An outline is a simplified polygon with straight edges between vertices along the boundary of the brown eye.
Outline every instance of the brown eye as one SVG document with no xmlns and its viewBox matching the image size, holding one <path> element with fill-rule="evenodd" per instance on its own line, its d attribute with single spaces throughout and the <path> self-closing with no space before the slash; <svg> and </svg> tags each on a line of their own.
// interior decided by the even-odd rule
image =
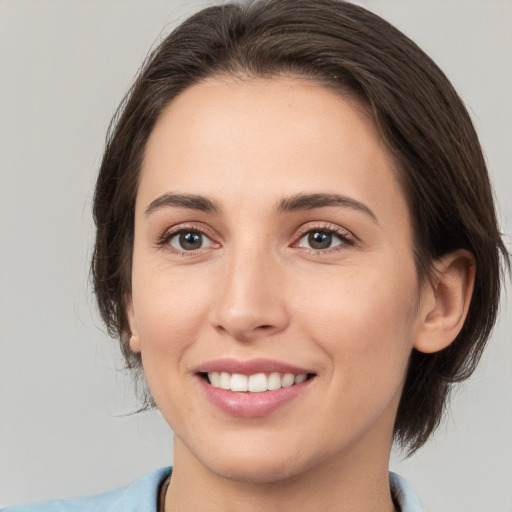
<svg viewBox="0 0 512 512">
<path fill-rule="evenodd" d="M 205 245 L 205 240 L 209 240 L 204 234 L 198 231 L 187 230 L 185 231 L 181 231 L 177 233 L 171 238 L 169 242 L 171 246 L 178 250 L 185 251 L 191 251 L 201 249 Z"/>
<path fill-rule="evenodd" d="M 318 249 L 326 249 L 330 247 L 332 242 L 332 233 L 321 232 L 315 231 L 317 232 L 312 232 L 308 234 L 308 242 L 311 248 Z"/>
<path fill-rule="evenodd" d="M 299 241 L 298 246 L 315 250 L 326 250 L 343 244 L 346 240 L 342 236 L 330 231 L 324 230 L 311 230 L 304 235 Z"/>
</svg>

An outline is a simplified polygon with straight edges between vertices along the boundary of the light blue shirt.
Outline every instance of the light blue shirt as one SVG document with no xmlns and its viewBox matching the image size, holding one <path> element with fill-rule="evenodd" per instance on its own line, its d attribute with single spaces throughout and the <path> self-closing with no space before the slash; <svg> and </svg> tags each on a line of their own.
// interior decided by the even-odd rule
<svg viewBox="0 0 512 512">
<path fill-rule="evenodd" d="M 126 488 L 89 497 L 65 500 L 55 500 L 44 503 L 3 508 L 0 512 L 158 512 L 158 497 L 160 487 L 173 468 L 166 467 L 142 477 Z M 390 482 L 391 492 L 400 506 L 401 512 L 423 512 L 423 509 L 414 491 L 405 479 L 394 473 L 390 472 Z"/>
</svg>

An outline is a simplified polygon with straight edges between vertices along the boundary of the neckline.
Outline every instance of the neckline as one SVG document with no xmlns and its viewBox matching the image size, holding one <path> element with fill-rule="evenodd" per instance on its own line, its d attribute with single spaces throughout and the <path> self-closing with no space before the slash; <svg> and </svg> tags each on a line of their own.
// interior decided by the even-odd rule
<svg viewBox="0 0 512 512">
<path fill-rule="evenodd" d="M 159 493 L 158 504 L 158 512 L 165 512 L 165 500 L 167 491 L 171 481 L 172 471 L 167 478 L 163 481 L 160 487 Z M 402 508 L 398 494 L 395 489 L 391 485 L 391 495 L 394 506 L 397 512 L 401 512 Z"/>
<path fill-rule="evenodd" d="M 161 512 L 165 512 L 165 499 L 168 488 L 170 484 L 172 473 L 162 482 L 159 493 L 158 506 L 158 511 Z"/>
</svg>

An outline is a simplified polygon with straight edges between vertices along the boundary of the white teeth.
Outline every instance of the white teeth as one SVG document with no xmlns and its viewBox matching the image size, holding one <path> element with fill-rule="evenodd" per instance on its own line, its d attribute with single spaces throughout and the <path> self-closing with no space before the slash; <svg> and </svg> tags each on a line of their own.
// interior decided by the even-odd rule
<svg viewBox="0 0 512 512">
<path fill-rule="evenodd" d="M 282 387 L 289 387 L 293 385 L 294 383 L 295 376 L 292 374 L 288 373 L 284 374 L 284 375 L 282 379 Z"/>
<path fill-rule="evenodd" d="M 227 372 L 208 372 L 208 378 L 210 383 L 213 387 L 228 390 L 235 392 L 245 392 L 260 393 L 269 390 L 275 390 L 287 387 L 304 382 L 307 378 L 307 374 L 298 374 L 273 372 L 269 374 L 261 373 L 253 374 L 249 376 L 235 373 L 231 374 Z"/>
<path fill-rule="evenodd" d="M 268 390 L 276 390 L 281 388 L 281 386 L 282 374 L 276 372 L 270 373 L 268 379 Z"/>
<path fill-rule="evenodd" d="M 304 382 L 307 378 L 307 374 L 298 374 L 300 375 L 296 375 L 294 379 L 294 383 L 297 384 Z"/>
<path fill-rule="evenodd" d="M 229 390 L 230 388 L 231 375 L 229 373 L 225 372 L 221 372 L 220 375 L 220 379 L 219 388 Z"/>
<path fill-rule="evenodd" d="M 221 387 L 220 384 L 221 381 L 219 372 L 212 372 L 209 374 L 209 378 L 213 386 L 218 388 Z"/>
<path fill-rule="evenodd" d="M 246 375 L 238 374 L 232 374 L 231 376 L 230 387 L 231 391 L 240 392 L 244 392 L 248 390 L 248 378 Z"/>
<path fill-rule="evenodd" d="M 268 387 L 267 382 L 267 377 L 264 373 L 260 373 L 249 376 L 248 383 L 248 391 L 253 392 L 262 392 L 267 391 Z"/>
</svg>

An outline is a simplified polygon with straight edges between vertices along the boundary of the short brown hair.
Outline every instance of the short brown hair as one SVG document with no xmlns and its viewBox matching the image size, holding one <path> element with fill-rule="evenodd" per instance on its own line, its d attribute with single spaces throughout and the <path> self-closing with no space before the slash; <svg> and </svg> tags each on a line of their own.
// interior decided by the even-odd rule
<svg viewBox="0 0 512 512">
<path fill-rule="evenodd" d="M 112 122 L 96 188 L 94 207 L 97 235 L 92 264 L 94 287 L 100 311 L 110 333 L 119 338 L 128 368 L 141 370 L 140 356 L 131 352 L 128 344 L 129 334 L 125 305 L 131 290 L 131 256 L 133 247 L 134 209 L 141 164 L 146 143 L 155 123 L 166 106 L 186 88 L 209 77 L 221 75 L 239 75 L 270 78 L 283 75 L 313 79 L 345 96 L 355 97 L 366 104 L 393 158 L 413 219 L 415 258 L 420 280 L 429 279 L 434 259 L 457 249 L 466 249 L 473 254 L 476 265 L 476 281 L 468 316 L 460 333 L 449 347 L 437 353 L 425 354 L 413 350 L 395 425 L 395 439 L 411 453 L 421 446 L 438 425 L 452 384 L 467 378 L 474 371 L 495 322 L 498 308 L 503 260 L 509 266 L 509 257 L 497 226 L 493 196 L 483 155 L 468 112 L 447 78 L 431 59 L 410 39 L 378 16 L 358 6 L 339 0 L 262 0 L 241 4 L 228 4 L 204 9 L 187 20 L 167 37 L 148 58 Z"/>
</svg>

